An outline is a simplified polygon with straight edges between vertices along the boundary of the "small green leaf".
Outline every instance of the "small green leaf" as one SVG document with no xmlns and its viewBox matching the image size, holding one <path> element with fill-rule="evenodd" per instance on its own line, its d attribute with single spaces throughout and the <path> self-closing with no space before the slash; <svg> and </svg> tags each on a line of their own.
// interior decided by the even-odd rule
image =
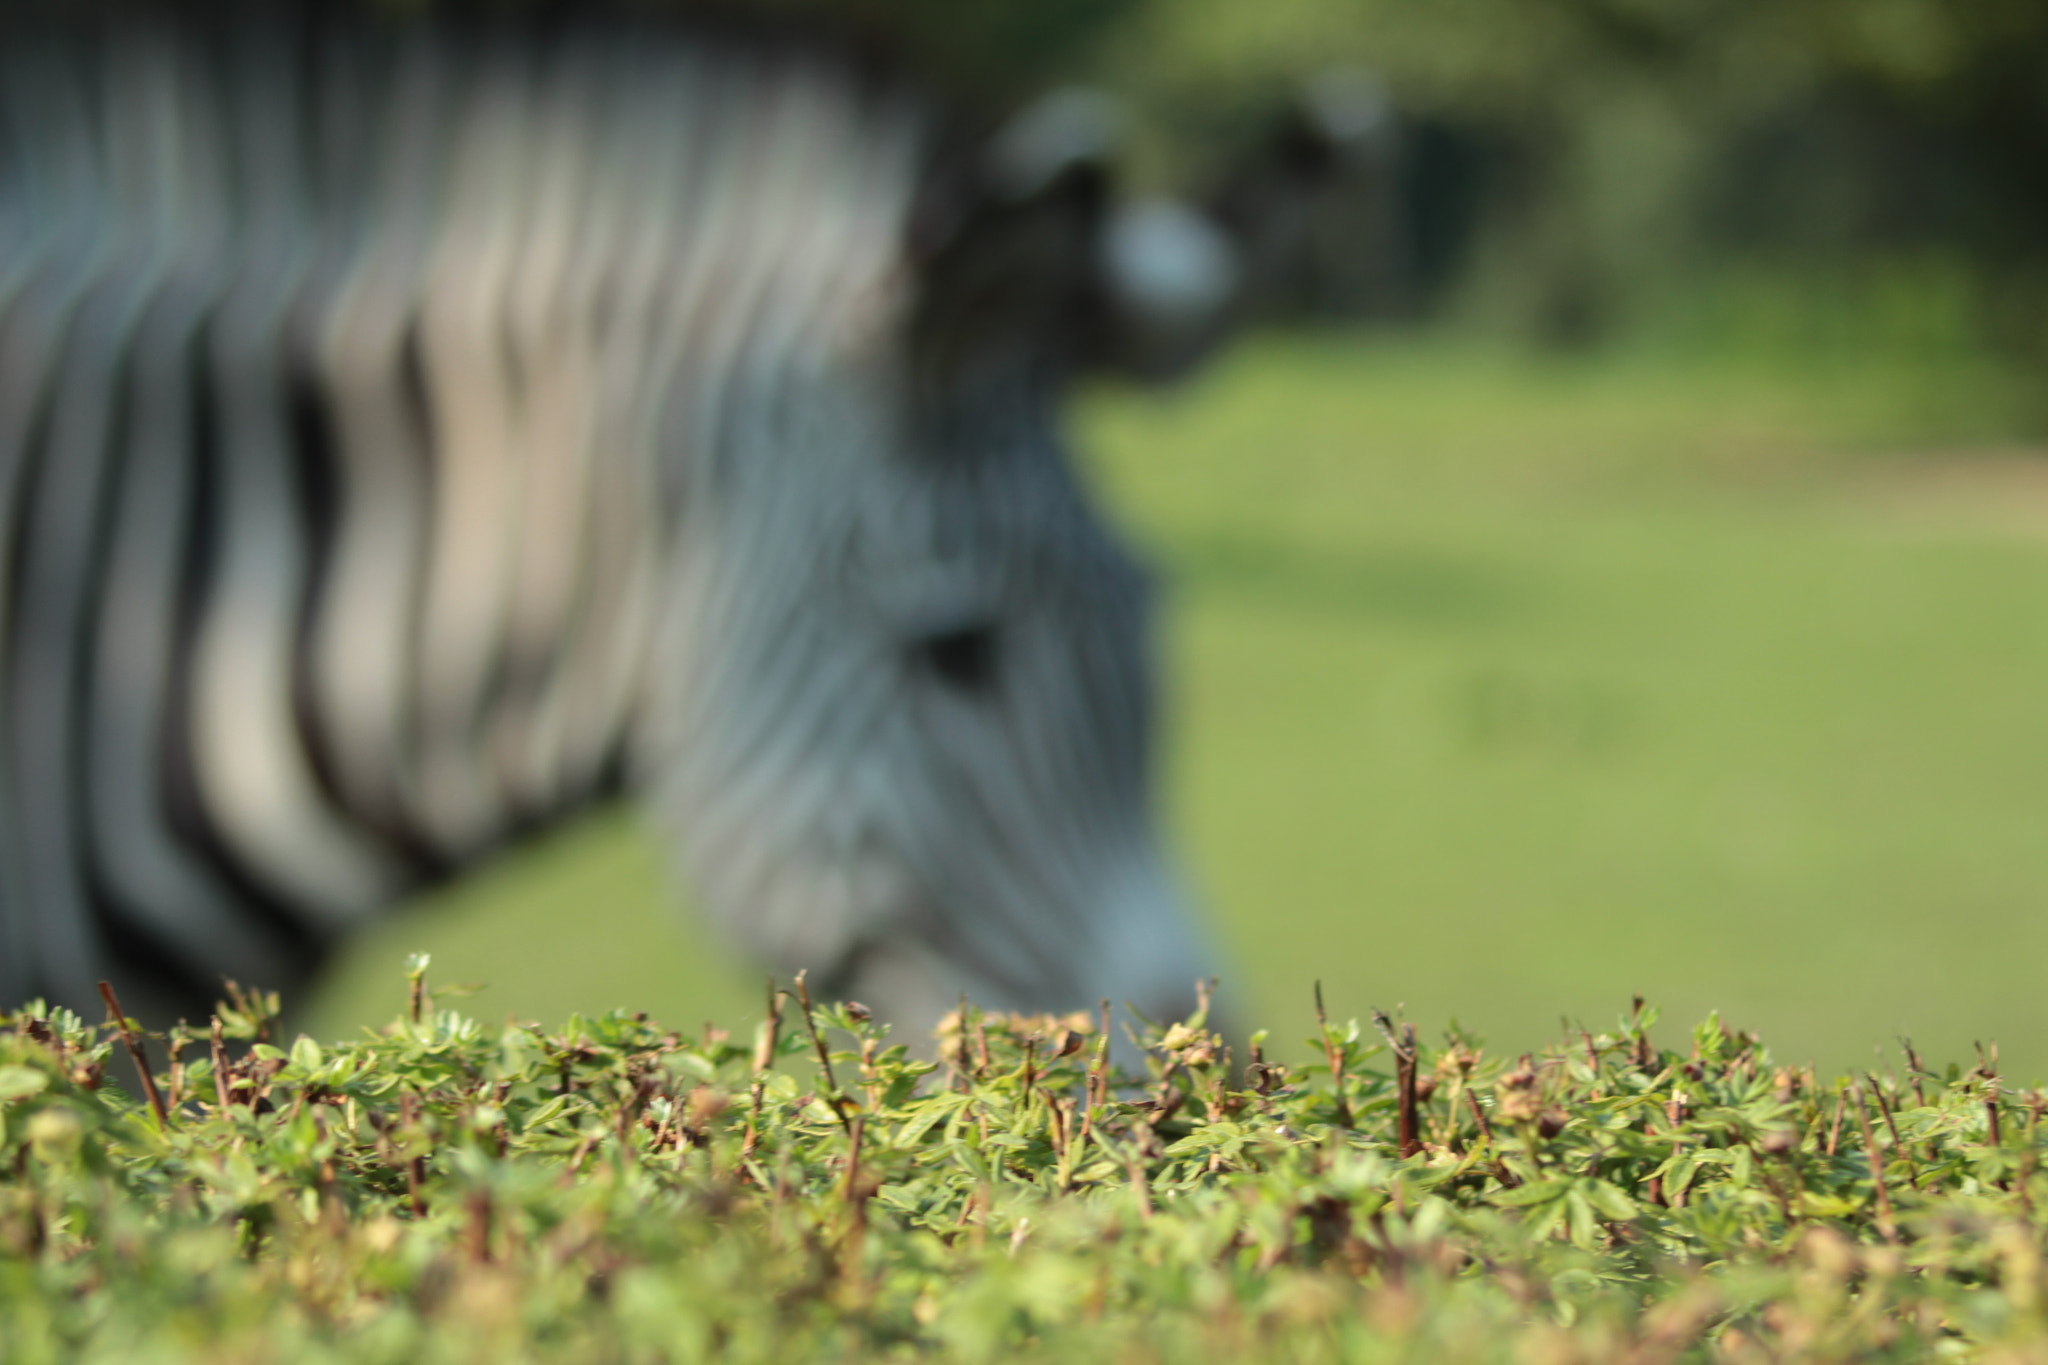
<svg viewBox="0 0 2048 1365">
<path fill-rule="evenodd" d="M 1527 1184 L 1511 1189 L 1495 1192 L 1489 1196 L 1489 1202 L 1501 1207 L 1531 1207 L 1547 1203 L 1564 1197 L 1571 1190 L 1571 1182 L 1563 1179 L 1552 1179 Z"/>
<path fill-rule="evenodd" d="M 1568 1214 L 1570 1239 L 1578 1246 L 1590 1249 L 1597 1245 L 1598 1227 L 1593 1207 L 1577 1184 L 1570 1188 L 1563 1201 Z"/>
<path fill-rule="evenodd" d="M 1630 1221 L 1637 1216 L 1638 1210 L 1633 1200 L 1619 1187 L 1598 1178 L 1586 1177 L 1578 1182 L 1577 1189 L 1601 1216 L 1610 1221 Z"/>
<path fill-rule="evenodd" d="M 899 1149 L 907 1149 L 918 1145 L 931 1130 L 965 1108 L 971 1101 L 971 1095 L 948 1093 L 920 1101 L 914 1116 L 899 1129 L 893 1138 L 892 1145 Z"/>
<path fill-rule="evenodd" d="M 0 1066 L 0 1102 L 10 1101 L 41 1093 L 48 1087 L 50 1078 L 47 1072 L 23 1066 Z"/>
</svg>

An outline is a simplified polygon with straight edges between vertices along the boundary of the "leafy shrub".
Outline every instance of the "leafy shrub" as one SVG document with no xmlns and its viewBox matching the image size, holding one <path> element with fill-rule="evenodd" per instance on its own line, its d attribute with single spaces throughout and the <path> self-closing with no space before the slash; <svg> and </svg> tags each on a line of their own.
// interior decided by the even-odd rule
<svg viewBox="0 0 2048 1365">
<path fill-rule="evenodd" d="M 940 1062 L 918 1061 L 852 1007 L 814 1008 L 783 995 L 753 1041 L 684 1037 L 635 1015 L 493 1029 L 431 1005 L 419 968 L 410 1016 L 353 1044 L 270 1043 L 275 1001 L 241 995 L 208 1038 L 180 1030 L 154 1042 L 30 1005 L 0 1029 L 0 1361 L 631 1361 L 856 1359 L 1545 1361 L 2038 1359 L 2047 1348 L 2038 1095 L 2002 1090 L 1991 1055 L 1974 1068 L 1835 1080 L 1774 1064 L 1756 1037 L 1708 1020 L 1682 1052 L 1656 1046 L 1650 1009 L 1538 1055 L 1498 1059 L 1456 1034 L 1433 1052 L 1388 1019 L 1319 1028 L 1313 1067 L 1237 1058 L 1199 1020 L 1144 1031 L 1146 1076 L 1112 1075 L 1100 1020 L 963 1014 L 939 1038 Z M 127 1046 L 154 1048 L 150 1099 L 136 1100 L 106 1080 Z"/>
</svg>

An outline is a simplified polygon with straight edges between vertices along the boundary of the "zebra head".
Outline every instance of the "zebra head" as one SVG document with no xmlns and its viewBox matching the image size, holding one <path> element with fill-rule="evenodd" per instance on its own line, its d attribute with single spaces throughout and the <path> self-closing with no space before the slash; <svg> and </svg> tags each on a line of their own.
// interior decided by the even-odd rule
<svg viewBox="0 0 2048 1365">
<path fill-rule="evenodd" d="M 37 994 L 86 1010 L 107 978 L 152 1018 L 201 1017 L 221 976 L 291 988 L 351 929 L 413 889 L 604 793 L 624 770 L 665 810 L 706 907 L 748 948 L 917 1026 L 967 992 L 984 1005 L 1038 1010 L 1126 1000 L 1157 1016 L 1183 1012 L 1208 961 L 1156 840 L 1149 789 L 1154 702 L 1147 579 L 1079 487 L 1057 420 L 1074 375 L 1093 366 L 1159 375 L 1199 351 L 1231 286 L 1229 254 L 1184 212 L 1115 210 L 1102 175 L 1099 109 L 1070 97 L 1031 112 L 979 156 L 938 153 L 935 116 L 911 93 L 811 49 L 565 11 L 475 24 L 285 4 L 235 23 L 48 5 L 0 22 L 0 1006 Z"/>
<path fill-rule="evenodd" d="M 679 831 L 683 863 L 714 917 L 752 951 L 921 1030 L 966 994 L 984 1007 L 1043 1010 L 1128 1002 L 1154 1018 L 1183 1018 L 1210 961 L 1158 838 L 1150 783 L 1156 718 L 1151 577 L 1099 515 L 1078 479 L 1059 417 L 1076 370 L 1111 357 L 1125 291 L 1103 272 L 1115 223 L 1091 149 L 1036 148 L 1013 127 L 991 154 L 921 193 L 902 220 L 912 226 L 851 276 L 868 281 L 808 310 L 813 345 L 779 345 L 774 365 L 727 379 L 726 419 L 708 437 L 684 506 L 648 716 L 650 786 Z"/>
</svg>

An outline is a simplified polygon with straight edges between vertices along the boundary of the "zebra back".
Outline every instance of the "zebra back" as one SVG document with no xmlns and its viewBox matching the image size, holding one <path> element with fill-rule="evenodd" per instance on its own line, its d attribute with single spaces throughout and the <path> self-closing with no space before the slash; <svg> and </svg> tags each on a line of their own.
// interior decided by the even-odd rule
<svg viewBox="0 0 2048 1365">
<path fill-rule="evenodd" d="M 126 963 L 200 991 L 228 976 L 293 980 L 331 938 L 405 891 L 605 788 L 622 769 L 654 627 L 664 550 L 721 424 L 771 376 L 869 325 L 892 296 L 906 214 L 931 161 L 924 115 L 902 92 L 802 49 L 626 22 L 428 25 L 245 16 L 215 26 L 123 15 L 98 23 L 12 15 L 0 42 L 0 504 L 4 781 L 0 781 L 0 998 L 44 992 L 83 1009 L 96 979 Z"/>
</svg>

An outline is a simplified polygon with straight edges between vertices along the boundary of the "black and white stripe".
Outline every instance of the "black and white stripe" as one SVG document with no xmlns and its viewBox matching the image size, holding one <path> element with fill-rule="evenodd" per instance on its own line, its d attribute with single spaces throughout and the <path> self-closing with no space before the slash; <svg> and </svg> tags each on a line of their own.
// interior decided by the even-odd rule
<svg viewBox="0 0 2048 1365">
<path fill-rule="evenodd" d="M 748 945 L 906 1018 L 931 1017 L 965 988 L 992 1005 L 1077 1006 L 1105 994 L 1173 1008 L 1205 965 L 1151 834 L 1146 582 L 1075 485 L 1056 426 L 1063 383 L 1111 330 L 1098 266 L 1104 211 L 1093 165 L 953 157 L 924 106 L 897 86 L 795 45 L 619 21 L 405 25 L 275 17 L 225 22 L 0 20 L 0 964 L 0 1001 L 41 993 L 84 1009 L 107 974 L 158 1016 L 200 1009 L 222 977 L 290 984 L 341 934 L 406 891 L 628 779 L 673 820 L 680 856 L 716 917 Z"/>
</svg>

